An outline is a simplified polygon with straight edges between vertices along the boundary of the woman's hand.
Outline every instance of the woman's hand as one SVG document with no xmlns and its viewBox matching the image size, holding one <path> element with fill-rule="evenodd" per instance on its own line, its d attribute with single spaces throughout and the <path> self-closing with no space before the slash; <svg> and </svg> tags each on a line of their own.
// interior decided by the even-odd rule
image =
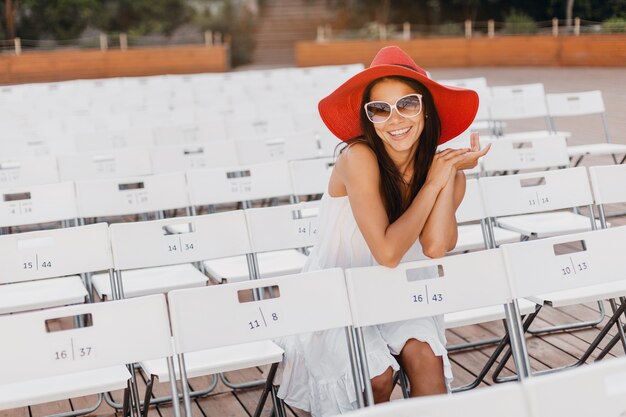
<svg viewBox="0 0 626 417">
<path fill-rule="evenodd" d="M 425 184 L 430 184 L 434 186 L 439 190 L 443 189 L 446 185 L 455 175 L 458 170 L 457 165 L 461 164 L 466 157 L 465 155 L 469 153 L 471 149 L 445 149 L 435 155 L 426 179 Z"/>
<path fill-rule="evenodd" d="M 477 132 L 473 132 L 471 135 L 470 140 L 471 147 L 469 152 L 465 153 L 461 159 L 457 162 L 455 166 L 457 170 L 471 169 L 477 166 L 478 162 L 478 159 L 485 155 L 489 150 L 492 144 L 488 144 L 484 149 L 480 150 L 480 145 L 479 136 Z"/>
</svg>

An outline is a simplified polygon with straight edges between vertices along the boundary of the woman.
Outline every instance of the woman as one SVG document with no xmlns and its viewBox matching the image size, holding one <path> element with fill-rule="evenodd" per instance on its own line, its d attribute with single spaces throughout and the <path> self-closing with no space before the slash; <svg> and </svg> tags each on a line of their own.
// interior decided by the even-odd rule
<svg viewBox="0 0 626 417">
<path fill-rule="evenodd" d="M 336 267 L 348 268 L 378 264 L 394 268 L 399 262 L 429 257 L 441 257 L 455 246 L 457 237 L 456 210 L 463 198 L 465 187 L 464 169 L 474 167 L 489 148 L 479 151 L 478 136 L 472 136 L 472 149 L 449 149 L 436 153 L 437 146 L 457 136 L 470 126 L 478 107 L 478 96 L 474 91 L 445 87 L 429 79 L 410 57 L 397 47 L 387 47 L 380 50 L 369 67 L 353 77 L 320 102 L 319 111 L 327 127 L 347 144 L 339 155 L 321 204 L 317 242 L 305 266 L 304 271 Z M 376 403 L 388 401 L 392 390 L 393 374 L 401 364 L 409 379 L 412 396 L 445 393 L 452 376 L 446 350 L 442 316 L 369 327 L 364 330 L 372 386 Z M 344 330 L 332 330 L 303 336 L 283 341 L 286 353 L 279 396 L 293 406 L 310 411 L 313 416 L 335 415 L 355 408 L 356 403 Z"/>
</svg>

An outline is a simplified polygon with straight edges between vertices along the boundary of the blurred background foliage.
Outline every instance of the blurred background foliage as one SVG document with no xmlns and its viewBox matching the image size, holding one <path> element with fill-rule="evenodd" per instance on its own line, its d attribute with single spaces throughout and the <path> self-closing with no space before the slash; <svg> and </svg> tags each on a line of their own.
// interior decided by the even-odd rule
<svg viewBox="0 0 626 417">
<path fill-rule="evenodd" d="M 202 42 L 204 30 L 220 34 L 221 39 L 230 41 L 233 66 L 248 62 L 255 47 L 254 36 L 259 16 L 265 2 L 279 0 L 0 0 L 0 38 L 5 40 L 17 37 L 28 40 L 48 40 L 54 45 L 80 46 L 81 42 L 64 41 L 82 39 L 90 38 L 91 47 L 97 47 L 96 37 L 101 33 L 111 34 L 126 33 L 131 37 L 156 37 L 155 43 L 168 44 L 162 40 L 195 36 L 196 42 Z M 425 26 L 432 35 L 462 36 L 464 20 L 485 21 L 491 19 L 502 23 L 505 33 L 533 33 L 537 31 L 537 22 L 550 21 L 553 17 L 566 20 L 566 25 L 571 25 L 571 18 L 576 17 L 597 23 L 598 28 L 606 32 L 626 32 L 626 0 L 344 0 L 303 0 L 302 4 L 323 2 L 334 11 L 333 31 L 355 30 L 366 33 L 373 30 L 379 25 L 400 30 L 403 22 Z"/>
</svg>

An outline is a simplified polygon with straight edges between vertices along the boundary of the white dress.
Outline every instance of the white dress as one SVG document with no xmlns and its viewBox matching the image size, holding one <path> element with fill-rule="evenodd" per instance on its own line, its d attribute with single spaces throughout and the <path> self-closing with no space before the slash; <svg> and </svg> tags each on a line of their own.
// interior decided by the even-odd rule
<svg viewBox="0 0 626 417">
<path fill-rule="evenodd" d="M 287 338 L 277 341 L 286 351 L 276 382 L 281 384 L 277 395 L 288 404 L 311 413 L 313 417 L 332 416 L 357 408 L 345 332 L 343 328 Z M 322 196 L 319 214 L 317 241 L 303 269 L 309 271 L 338 267 L 347 268 L 377 265 L 356 223 L 347 197 L 332 197 L 327 193 Z M 452 380 L 452 373 L 445 346 L 446 342 L 442 315 L 364 328 L 364 334 L 370 377 L 380 375 L 390 367 L 398 371 L 399 366 L 393 355 L 398 355 L 405 343 L 412 338 L 428 343 L 435 354 L 443 358 L 445 378 L 448 383 Z M 403 262 L 425 258 L 418 240 L 404 257 Z"/>
</svg>

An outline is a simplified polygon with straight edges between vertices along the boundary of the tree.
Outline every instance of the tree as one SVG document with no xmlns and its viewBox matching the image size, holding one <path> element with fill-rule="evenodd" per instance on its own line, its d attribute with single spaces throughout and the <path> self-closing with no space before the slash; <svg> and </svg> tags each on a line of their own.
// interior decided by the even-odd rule
<svg viewBox="0 0 626 417">
<path fill-rule="evenodd" d="M 42 37 L 47 37 L 55 39 L 77 39 L 89 23 L 97 5 L 96 0 L 20 0 L 18 8 L 18 19 L 16 19 L 16 32 L 18 36 L 28 39 L 38 39 Z"/>
<path fill-rule="evenodd" d="M 95 26 L 106 32 L 121 32 L 142 35 L 153 33 L 169 35 L 178 27 L 192 18 L 192 10 L 185 0 L 96 0 L 97 4 L 97 14 L 94 20 Z"/>
</svg>

